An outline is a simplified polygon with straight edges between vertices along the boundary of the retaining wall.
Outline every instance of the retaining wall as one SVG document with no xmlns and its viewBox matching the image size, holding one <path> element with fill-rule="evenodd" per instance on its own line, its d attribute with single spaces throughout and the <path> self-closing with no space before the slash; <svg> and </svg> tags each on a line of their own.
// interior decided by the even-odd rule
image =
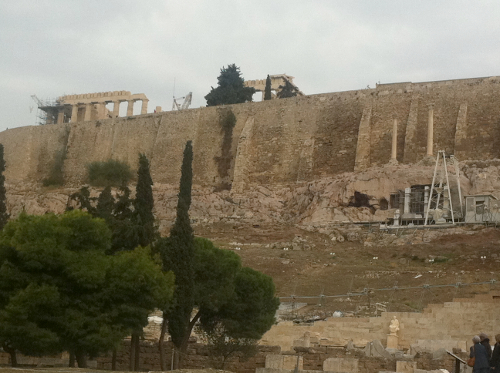
<svg viewBox="0 0 500 373">
<path fill-rule="evenodd" d="M 220 123 L 221 111 L 232 110 L 237 119 L 233 134 L 230 154 L 231 160 L 229 178 L 235 190 L 243 192 L 249 184 L 284 184 L 310 180 L 387 163 L 391 155 L 392 122 L 395 117 L 399 121 L 397 160 L 402 163 L 416 163 L 426 156 L 428 105 L 434 104 L 434 151 L 443 149 L 456 155 L 459 160 L 474 159 L 492 159 L 500 156 L 500 77 L 492 77 L 438 82 L 383 84 L 374 89 L 322 94 L 285 99 L 188 110 L 67 124 L 23 127 L 0 132 L 0 143 L 4 144 L 7 164 L 6 178 L 13 181 L 39 181 L 48 175 L 57 155 L 63 153 L 65 157 L 63 170 L 67 184 L 81 185 L 85 180 L 86 165 L 93 161 L 102 161 L 111 158 L 128 162 L 135 169 L 139 152 L 145 153 L 150 158 L 153 180 L 162 183 L 178 183 L 183 148 L 187 140 L 193 140 L 194 154 L 194 182 L 200 185 L 217 186 L 222 183 L 217 166 L 217 157 L 221 157 L 223 133 Z"/>
</svg>

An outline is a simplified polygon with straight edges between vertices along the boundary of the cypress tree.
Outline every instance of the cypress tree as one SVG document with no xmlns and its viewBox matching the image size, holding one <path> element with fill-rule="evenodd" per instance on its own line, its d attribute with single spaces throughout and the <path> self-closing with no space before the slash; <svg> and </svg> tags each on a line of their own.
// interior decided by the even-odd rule
<svg viewBox="0 0 500 373">
<path fill-rule="evenodd" d="M 188 212 L 191 204 L 192 174 L 192 167 L 193 153 L 191 141 L 188 141 L 185 147 L 181 171 L 180 188 L 178 196 L 177 213 L 175 222 L 170 232 L 170 236 L 159 244 L 165 271 L 171 270 L 174 272 L 176 285 L 174 293 L 174 306 L 166 312 L 165 316 L 168 320 L 168 330 L 175 346 L 182 352 L 187 351 L 187 345 L 192 327 L 190 324 L 197 321 L 190 318 L 194 305 L 194 237 Z"/>
<path fill-rule="evenodd" d="M 265 89 L 264 96 L 264 100 L 270 100 L 272 99 L 271 90 L 271 79 L 269 75 L 267 75 Z"/>
<path fill-rule="evenodd" d="M 150 172 L 149 162 L 145 154 L 140 154 L 139 157 L 138 180 L 136 188 L 136 194 L 134 204 L 134 210 L 135 222 L 138 226 L 139 230 L 138 235 L 139 240 L 138 244 L 142 246 L 146 246 L 150 244 L 154 241 L 156 231 L 155 228 L 153 210 L 154 206 L 154 202 L 152 188 L 153 183 Z"/>
<path fill-rule="evenodd" d="M 3 159 L 3 144 L 0 144 L 0 229 L 1 231 L 9 219 L 9 214 L 7 214 L 7 207 L 6 203 L 7 199 L 7 192 L 5 189 L 5 176 L 2 174 L 5 170 L 5 159 Z"/>
<path fill-rule="evenodd" d="M 149 161 L 144 153 L 139 154 L 138 180 L 136 187 L 136 194 L 134 202 L 134 212 L 132 222 L 131 232 L 126 233 L 130 238 L 130 242 L 134 242 L 134 249 L 138 244 L 144 247 L 153 243 L 156 233 L 153 211 L 154 205 L 154 201 L 152 189 L 153 182 L 150 173 Z M 136 371 L 140 370 L 139 362 L 140 346 L 140 334 L 142 334 L 142 330 L 137 330 L 132 332 L 131 340 L 130 369 Z M 121 228 L 127 227 L 122 224 Z"/>
<path fill-rule="evenodd" d="M 9 214 L 7 213 L 6 204 L 6 196 L 5 181 L 5 177 L 3 174 L 5 170 L 4 149 L 3 144 L 0 144 L 0 231 L 7 223 L 9 218 Z"/>
</svg>

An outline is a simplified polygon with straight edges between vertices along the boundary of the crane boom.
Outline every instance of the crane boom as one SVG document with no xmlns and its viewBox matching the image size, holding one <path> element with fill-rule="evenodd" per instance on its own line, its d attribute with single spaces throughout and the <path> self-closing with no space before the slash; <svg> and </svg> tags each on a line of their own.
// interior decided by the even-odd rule
<svg viewBox="0 0 500 373">
<path fill-rule="evenodd" d="M 190 106 L 192 98 L 192 92 L 189 92 L 185 97 L 177 98 L 177 100 L 174 96 L 173 101 L 172 110 L 184 110 L 188 108 Z M 176 101 L 181 99 L 184 99 L 184 102 L 181 104 Z"/>
<path fill-rule="evenodd" d="M 45 106 L 45 104 L 35 95 L 37 94 L 33 94 L 32 96 L 31 94 L 31 98 L 37 103 L 38 107 Z"/>
</svg>

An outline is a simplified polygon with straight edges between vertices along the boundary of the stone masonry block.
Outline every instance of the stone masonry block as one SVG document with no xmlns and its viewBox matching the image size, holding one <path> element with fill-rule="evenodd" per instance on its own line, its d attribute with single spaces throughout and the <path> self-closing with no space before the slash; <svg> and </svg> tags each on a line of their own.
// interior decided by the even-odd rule
<svg viewBox="0 0 500 373">
<path fill-rule="evenodd" d="M 334 372 L 338 373 L 342 372 L 349 373 L 358 373 L 358 366 L 359 360 L 354 358 L 329 358 L 324 361 L 323 366 L 323 371 L 328 372 Z"/>
<path fill-rule="evenodd" d="M 399 373 L 413 373 L 417 366 L 417 363 L 414 361 L 396 361 L 396 371 Z"/>
<path fill-rule="evenodd" d="M 277 355 L 271 354 L 266 356 L 265 368 L 274 369 L 295 369 L 297 362 L 297 357 L 292 355 Z M 299 357 L 298 362 L 298 366 L 299 370 L 303 370 L 303 357 Z"/>
</svg>

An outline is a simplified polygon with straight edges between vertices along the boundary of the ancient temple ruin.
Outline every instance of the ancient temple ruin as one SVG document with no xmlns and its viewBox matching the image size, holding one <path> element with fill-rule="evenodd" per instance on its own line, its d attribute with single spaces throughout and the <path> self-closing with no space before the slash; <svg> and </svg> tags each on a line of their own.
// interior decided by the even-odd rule
<svg viewBox="0 0 500 373">
<path fill-rule="evenodd" d="M 144 93 L 133 94 L 129 91 L 113 91 L 111 92 L 104 92 L 83 94 L 67 95 L 59 97 L 53 103 L 47 102 L 39 104 L 39 110 L 44 112 L 44 124 L 63 123 L 86 121 L 114 118 L 119 117 L 120 103 L 127 102 L 127 111 L 126 116 L 130 116 L 134 115 L 133 109 L 135 101 L 142 101 L 141 111 L 140 114 L 147 114 L 148 99 Z M 106 105 L 113 102 L 113 110 L 107 110 Z"/>
<path fill-rule="evenodd" d="M 276 97 L 276 93 L 281 90 L 280 86 L 284 86 L 286 82 L 289 82 L 296 90 L 298 96 L 304 96 L 304 94 L 293 82 L 294 77 L 284 74 L 277 74 L 275 75 L 270 75 L 271 83 L 271 95 L 274 100 Z M 253 87 L 256 92 L 261 92 L 264 94 L 266 83 L 266 79 L 259 79 L 255 80 L 247 80 L 243 83 L 247 87 Z"/>
</svg>

